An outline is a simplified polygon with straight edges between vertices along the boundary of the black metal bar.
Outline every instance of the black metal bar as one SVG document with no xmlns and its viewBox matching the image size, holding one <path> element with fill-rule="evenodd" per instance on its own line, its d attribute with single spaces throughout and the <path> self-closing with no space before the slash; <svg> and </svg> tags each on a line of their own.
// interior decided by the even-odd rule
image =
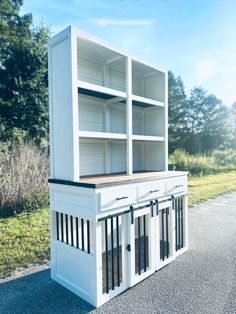
<svg viewBox="0 0 236 314">
<path fill-rule="evenodd" d="M 162 213 L 161 217 L 162 221 L 162 255 L 161 253 L 162 257 L 163 262 L 165 258 L 164 253 L 164 209 L 162 209 Z"/>
<path fill-rule="evenodd" d="M 119 244 L 119 216 L 117 216 L 116 219 L 116 229 L 117 245 L 117 285 L 119 288 L 120 284 L 120 259 Z"/>
<path fill-rule="evenodd" d="M 154 215 L 153 206 L 153 201 L 150 202 L 151 208 L 151 217 L 155 216 Z"/>
<path fill-rule="evenodd" d="M 71 246 L 74 246 L 74 241 L 73 226 L 73 216 L 70 216 L 70 220 L 71 232 Z"/>
<path fill-rule="evenodd" d="M 168 259 L 169 255 L 169 236 L 168 232 L 169 234 L 168 225 L 168 216 L 169 208 L 166 208 L 166 256 Z"/>
<path fill-rule="evenodd" d="M 180 198 L 178 198 L 178 241 L 179 239 L 178 244 L 178 249 L 180 249 L 181 237 L 180 226 L 181 228 L 180 223 L 180 209 L 181 205 L 180 202 Z"/>
<path fill-rule="evenodd" d="M 79 247 L 79 228 L 78 221 L 78 217 L 76 217 L 76 244 L 77 250 Z"/>
<path fill-rule="evenodd" d="M 81 232 L 82 246 L 82 251 L 84 251 L 84 219 L 81 219 Z"/>
<path fill-rule="evenodd" d="M 104 217 L 99 218 L 98 221 L 99 222 L 105 221 L 106 219 L 110 219 L 111 217 L 115 217 L 123 215 L 127 213 L 130 213 L 131 211 L 131 209 L 124 211 L 120 213 L 117 213 L 112 215 L 108 215 Z"/>
<path fill-rule="evenodd" d="M 177 216 L 177 200 L 176 198 L 174 202 L 175 204 L 175 248 L 177 252 L 178 249 L 178 231 Z"/>
<path fill-rule="evenodd" d="M 56 226 L 57 240 L 59 240 L 59 214 L 60 213 L 56 212 Z"/>
<path fill-rule="evenodd" d="M 112 290 L 114 290 L 114 244 L 113 229 L 113 218 L 110 219 L 111 225 L 111 254 L 112 252 L 111 256 L 112 272 Z"/>
<path fill-rule="evenodd" d="M 159 201 L 157 198 L 156 203 L 156 215 L 159 215 Z"/>
<path fill-rule="evenodd" d="M 130 206 L 131 218 L 131 224 L 134 224 L 134 219 L 133 206 Z"/>
<path fill-rule="evenodd" d="M 68 245 L 69 241 L 68 228 L 68 214 L 65 215 L 66 221 L 66 242 Z"/>
<path fill-rule="evenodd" d="M 181 201 L 181 248 L 183 248 L 183 243 L 184 241 L 183 237 L 184 239 L 183 228 L 183 224 L 184 226 L 183 221 L 184 217 L 183 216 L 184 199 L 182 196 Z"/>
<path fill-rule="evenodd" d="M 61 220 L 60 218 L 61 222 L 61 241 L 64 242 L 64 226 L 63 219 L 64 221 L 63 213 L 61 213 L 60 217 L 61 215 Z"/>
<path fill-rule="evenodd" d="M 141 238 L 140 240 L 141 236 L 140 219 L 140 215 L 138 218 L 138 262 L 139 276 L 141 273 Z"/>
<path fill-rule="evenodd" d="M 150 202 L 149 204 L 142 206 L 137 207 L 135 208 L 132 206 L 130 206 L 130 209 L 116 214 L 110 215 L 108 215 L 104 217 L 98 218 L 98 222 L 101 222 L 112 217 L 115 217 L 123 215 L 129 213 L 131 213 L 131 222 L 133 225 L 134 221 L 132 212 L 145 208 L 147 208 L 151 206 Z M 171 196 L 167 199 L 161 200 L 160 201 L 156 200 L 156 205 L 163 203 L 167 201 L 171 201 L 173 198 L 173 196 Z M 181 196 L 186 196 L 189 194 L 181 194 Z"/>
<path fill-rule="evenodd" d="M 146 254 L 147 255 L 146 240 L 146 217 L 144 214 L 143 219 L 143 227 L 144 233 L 143 231 L 144 235 L 143 237 L 144 241 L 144 272 L 146 272 L 147 262 L 147 258 Z"/>
<path fill-rule="evenodd" d="M 87 220 L 87 253 L 90 254 L 90 222 L 91 221 Z"/>
<path fill-rule="evenodd" d="M 105 220 L 105 244 L 106 260 L 106 293 L 109 293 L 109 273 L 108 264 L 109 260 L 108 255 L 108 235 L 107 220 Z"/>
</svg>

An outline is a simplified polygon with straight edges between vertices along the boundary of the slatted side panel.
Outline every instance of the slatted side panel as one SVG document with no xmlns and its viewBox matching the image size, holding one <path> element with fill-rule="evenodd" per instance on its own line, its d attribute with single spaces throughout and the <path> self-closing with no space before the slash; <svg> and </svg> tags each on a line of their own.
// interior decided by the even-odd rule
<svg viewBox="0 0 236 314">
<path fill-rule="evenodd" d="M 106 218 L 102 223 L 102 256 L 103 284 L 103 293 L 109 293 L 110 290 L 114 290 L 119 287 L 122 282 L 122 222 L 122 217 L 116 216 L 117 217 Z"/>
<path fill-rule="evenodd" d="M 91 222 L 82 218 L 75 217 L 67 214 L 56 212 L 56 234 L 57 240 L 62 242 L 75 248 L 86 252 L 90 254 L 92 250 L 92 243 Z"/>
<path fill-rule="evenodd" d="M 175 250 L 177 251 L 184 247 L 184 209 L 183 211 L 184 205 L 184 197 L 179 197 L 174 200 L 175 218 Z"/>
<path fill-rule="evenodd" d="M 160 259 L 164 261 L 167 258 L 169 258 L 170 252 L 170 247 L 169 238 L 170 240 L 169 231 L 169 208 L 164 208 L 159 211 L 160 230 Z"/>
<path fill-rule="evenodd" d="M 135 219 L 135 273 L 139 275 L 140 275 L 144 272 L 146 272 L 149 267 L 149 242 L 148 221 L 148 215 L 144 215 L 136 218 Z"/>
</svg>

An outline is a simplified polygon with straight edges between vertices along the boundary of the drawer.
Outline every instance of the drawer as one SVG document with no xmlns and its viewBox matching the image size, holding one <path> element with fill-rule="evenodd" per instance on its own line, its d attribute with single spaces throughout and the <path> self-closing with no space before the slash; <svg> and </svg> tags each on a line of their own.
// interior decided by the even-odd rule
<svg viewBox="0 0 236 314">
<path fill-rule="evenodd" d="M 165 181 L 163 180 L 157 180 L 159 181 L 154 181 L 138 185 L 138 200 L 141 201 L 149 200 L 157 198 L 165 195 Z"/>
<path fill-rule="evenodd" d="M 100 207 L 101 211 L 108 210 L 120 207 L 129 206 L 137 202 L 137 191 L 135 186 L 133 187 L 128 186 L 126 187 L 123 186 L 122 188 L 109 188 L 103 189 L 100 193 Z"/>
<path fill-rule="evenodd" d="M 177 178 L 166 179 L 166 194 L 169 195 L 174 195 L 180 193 L 186 193 L 187 191 L 187 177 L 175 177 Z"/>
</svg>

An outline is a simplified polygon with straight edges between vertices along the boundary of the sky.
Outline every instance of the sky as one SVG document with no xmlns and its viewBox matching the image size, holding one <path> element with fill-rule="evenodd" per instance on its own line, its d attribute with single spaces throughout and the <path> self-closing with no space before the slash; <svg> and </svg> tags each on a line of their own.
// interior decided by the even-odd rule
<svg viewBox="0 0 236 314">
<path fill-rule="evenodd" d="M 201 86 L 209 92 L 214 94 L 223 101 L 225 105 L 229 106 L 236 101 L 236 0 L 231 0 L 25 0 L 20 13 L 24 14 L 32 12 L 35 24 L 42 23 L 50 26 L 52 32 L 56 33 L 70 25 L 75 26 L 86 32 L 90 33 L 134 55 L 171 71 L 182 78 L 188 95 L 194 86 Z"/>
</svg>

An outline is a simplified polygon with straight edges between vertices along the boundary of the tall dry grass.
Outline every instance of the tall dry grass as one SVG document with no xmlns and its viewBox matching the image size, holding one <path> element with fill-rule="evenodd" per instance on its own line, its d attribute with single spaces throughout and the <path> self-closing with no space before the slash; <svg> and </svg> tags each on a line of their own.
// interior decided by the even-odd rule
<svg viewBox="0 0 236 314">
<path fill-rule="evenodd" d="M 0 155 L 0 216 L 4 217 L 18 214 L 24 211 L 27 212 L 43 206 L 47 205 L 49 200 L 48 193 L 48 185 L 47 181 L 49 176 L 49 160 L 47 154 L 42 152 L 34 144 L 21 144 L 23 145 L 16 146 L 10 151 Z"/>
</svg>

